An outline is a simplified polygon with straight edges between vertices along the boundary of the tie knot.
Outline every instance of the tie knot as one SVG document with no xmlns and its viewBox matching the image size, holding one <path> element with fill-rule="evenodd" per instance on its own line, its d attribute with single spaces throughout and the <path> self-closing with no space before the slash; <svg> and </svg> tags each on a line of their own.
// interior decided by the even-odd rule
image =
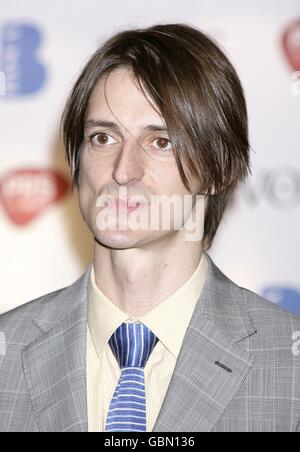
<svg viewBox="0 0 300 452">
<path fill-rule="evenodd" d="M 109 341 L 109 344 L 119 364 L 120 368 L 137 367 L 144 368 L 153 349 L 158 341 L 157 337 L 153 334 L 151 330 L 141 323 L 123 323 L 115 332 L 111 337 Z"/>
</svg>

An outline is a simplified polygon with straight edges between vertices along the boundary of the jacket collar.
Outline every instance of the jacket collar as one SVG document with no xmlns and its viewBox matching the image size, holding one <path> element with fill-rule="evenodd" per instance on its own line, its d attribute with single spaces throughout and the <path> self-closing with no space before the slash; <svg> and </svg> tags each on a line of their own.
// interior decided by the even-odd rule
<svg viewBox="0 0 300 452">
<path fill-rule="evenodd" d="M 250 303 L 251 293 L 246 291 L 229 279 L 214 263 L 210 256 L 206 253 L 208 264 L 208 271 L 206 281 L 201 295 L 198 301 L 195 312 L 196 315 L 202 313 L 229 339 L 234 342 L 238 342 L 252 335 L 256 330 L 249 312 L 248 307 Z"/>
</svg>

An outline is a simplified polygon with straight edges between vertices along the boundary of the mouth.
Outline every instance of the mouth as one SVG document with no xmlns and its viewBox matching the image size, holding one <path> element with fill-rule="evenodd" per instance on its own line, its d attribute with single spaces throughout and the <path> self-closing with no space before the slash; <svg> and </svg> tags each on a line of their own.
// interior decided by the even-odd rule
<svg viewBox="0 0 300 452">
<path fill-rule="evenodd" d="M 138 209 L 144 205 L 146 205 L 140 201 L 136 200 L 138 199 L 132 200 L 128 199 L 126 200 L 118 198 L 118 199 L 115 200 L 117 212 L 124 213 L 128 214 Z"/>
</svg>

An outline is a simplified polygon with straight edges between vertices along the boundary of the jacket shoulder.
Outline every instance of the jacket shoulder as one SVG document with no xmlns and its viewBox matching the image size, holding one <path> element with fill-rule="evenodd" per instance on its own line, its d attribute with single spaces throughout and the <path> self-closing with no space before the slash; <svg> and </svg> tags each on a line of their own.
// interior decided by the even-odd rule
<svg viewBox="0 0 300 452">
<path fill-rule="evenodd" d="M 40 312 L 42 311 L 46 304 L 53 303 L 57 300 L 57 296 L 66 289 L 62 288 L 39 297 L 15 308 L 5 313 L 0 315 L 0 331 L 5 337 L 6 341 L 15 341 L 22 337 L 23 338 L 24 346 L 27 341 L 25 340 L 26 334 L 24 335 L 26 329 L 34 327 L 33 326 L 32 322 L 35 317 L 39 317 Z"/>
<path fill-rule="evenodd" d="M 83 275 L 72 284 L 46 294 L 28 302 L 12 310 L 0 315 L 0 332 L 4 333 L 5 337 L 7 341 L 14 341 L 22 340 L 24 346 L 30 341 L 30 332 L 33 328 L 36 333 L 36 327 L 33 322 L 36 319 L 42 319 L 50 324 L 53 324 L 61 319 L 76 307 L 76 301 L 79 302 L 85 294 L 87 289 L 87 284 L 89 271 L 87 270 Z"/>
<path fill-rule="evenodd" d="M 276 304 L 253 292 L 248 289 L 240 288 L 244 297 L 246 308 L 257 333 L 249 338 L 249 347 L 256 353 L 258 349 L 262 361 L 270 359 L 271 349 L 276 355 L 276 359 L 278 363 L 283 363 L 282 367 L 289 367 L 293 368 L 294 353 L 294 349 L 297 345 L 297 341 L 300 336 L 300 317 L 284 309 Z M 300 378 L 299 372 L 297 377 Z"/>
<path fill-rule="evenodd" d="M 288 311 L 276 304 L 266 299 L 260 295 L 246 288 L 239 285 L 235 282 L 218 267 L 214 263 L 210 256 L 206 253 L 209 265 L 209 277 L 212 282 L 209 288 L 209 296 L 215 297 L 222 305 L 225 301 L 227 305 L 226 315 L 231 318 L 236 317 L 245 318 L 244 314 L 247 313 L 247 318 L 251 318 L 253 324 L 259 330 L 264 330 L 272 327 L 276 333 L 276 327 L 282 327 L 287 329 L 300 330 L 300 317 Z"/>
<path fill-rule="evenodd" d="M 270 321 L 273 325 L 282 326 L 290 326 L 292 327 L 297 326 L 300 331 L 300 317 L 295 314 L 288 311 L 275 303 L 268 300 L 256 293 L 250 290 L 243 287 L 239 287 L 243 294 L 243 296 L 246 302 L 246 307 L 253 320 L 256 324 L 261 326 L 266 325 L 270 325 Z"/>
</svg>

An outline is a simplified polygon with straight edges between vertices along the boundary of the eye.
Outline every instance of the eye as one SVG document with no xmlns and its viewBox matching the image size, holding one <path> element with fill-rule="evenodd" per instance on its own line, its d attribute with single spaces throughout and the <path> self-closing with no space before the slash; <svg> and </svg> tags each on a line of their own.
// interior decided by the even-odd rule
<svg viewBox="0 0 300 452">
<path fill-rule="evenodd" d="M 113 142 L 109 141 L 109 139 L 114 140 L 112 141 L 116 142 L 109 134 L 102 132 L 99 133 L 99 132 L 90 136 L 90 140 L 93 145 L 98 146 L 103 146 L 107 145 L 114 144 Z"/>
<path fill-rule="evenodd" d="M 172 144 L 170 140 L 166 138 L 160 137 L 153 141 L 153 143 L 157 142 L 158 144 L 158 149 L 162 151 L 171 151 L 172 149 Z M 169 148 L 168 146 L 169 144 Z"/>
</svg>

